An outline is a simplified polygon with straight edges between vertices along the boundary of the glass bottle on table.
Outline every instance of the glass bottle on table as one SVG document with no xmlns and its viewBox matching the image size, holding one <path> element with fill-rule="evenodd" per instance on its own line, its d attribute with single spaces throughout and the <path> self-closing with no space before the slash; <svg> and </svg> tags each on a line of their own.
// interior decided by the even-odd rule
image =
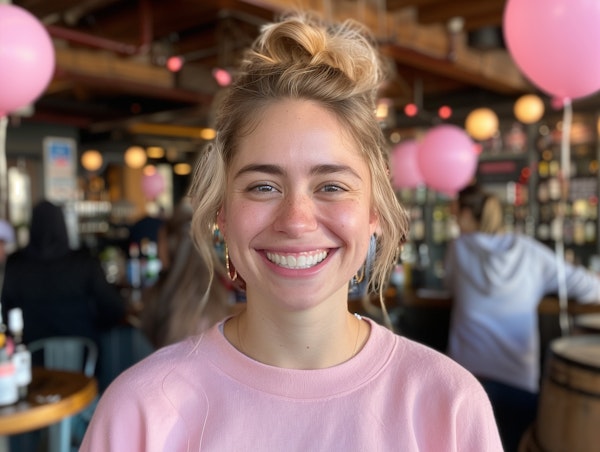
<svg viewBox="0 0 600 452">
<path fill-rule="evenodd" d="M 6 326 L 3 321 L 1 311 L 0 309 L 0 406 L 5 406 L 17 402 L 19 398 L 16 381 L 15 367 L 11 359 L 12 351 L 6 332 Z"/>
<path fill-rule="evenodd" d="M 31 354 L 22 340 L 24 324 L 22 310 L 19 308 L 13 308 L 8 313 L 8 329 L 13 339 L 14 345 L 14 351 L 12 355 L 12 361 L 15 367 L 15 379 L 20 400 L 27 397 L 28 387 L 32 380 L 31 367 Z"/>
</svg>

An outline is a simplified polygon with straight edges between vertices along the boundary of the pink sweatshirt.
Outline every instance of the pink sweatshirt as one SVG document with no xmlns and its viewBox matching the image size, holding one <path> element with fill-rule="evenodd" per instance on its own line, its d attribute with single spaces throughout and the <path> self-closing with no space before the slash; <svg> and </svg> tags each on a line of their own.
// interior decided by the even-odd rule
<svg viewBox="0 0 600 452">
<path fill-rule="evenodd" d="M 119 376 L 103 394 L 82 444 L 80 452 L 195 451 L 287 451 L 433 451 L 487 452 L 503 451 L 490 404 L 482 388 L 472 375 L 441 353 L 396 335 L 371 320 L 371 334 L 364 348 L 352 359 L 332 368 L 313 370 L 291 370 L 264 365 L 241 354 L 224 337 L 220 323 L 203 335 L 163 348 Z"/>
</svg>

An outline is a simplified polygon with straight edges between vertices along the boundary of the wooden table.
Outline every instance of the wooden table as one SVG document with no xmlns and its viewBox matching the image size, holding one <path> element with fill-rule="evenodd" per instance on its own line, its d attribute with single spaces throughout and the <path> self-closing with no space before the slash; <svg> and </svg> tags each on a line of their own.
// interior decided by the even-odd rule
<svg viewBox="0 0 600 452">
<path fill-rule="evenodd" d="M 32 381 L 29 387 L 27 399 L 8 406 L 0 407 L 0 451 L 8 450 L 8 435 L 23 433 L 49 426 L 78 413 L 85 409 L 96 398 L 98 391 L 96 379 L 87 377 L 82 373 L 78 373 L 35 367 L 32 370 Z"/>
</svg>

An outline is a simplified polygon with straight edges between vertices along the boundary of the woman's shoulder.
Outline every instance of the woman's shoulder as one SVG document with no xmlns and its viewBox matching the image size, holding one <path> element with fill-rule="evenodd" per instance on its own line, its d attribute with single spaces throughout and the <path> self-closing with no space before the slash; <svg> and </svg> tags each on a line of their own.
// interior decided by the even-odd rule
<svg viewBox="0 0 600 452">
<path fill-rule="evenodd" d="M 196 351 L 198 338 L 188 338 L 180 342 L 166 346 L 155 351 L 120 374 L 109 386 L 106 391 L 109 397 L 117 400 L 121 397 L 127 397 L 130 401 L 139 397 L 146 398 L 148 393 L 160 393 L 167 379 L 178 378 L 179 375 L 194 374 L 194 368 L 199 366 Z"/>
<path fill-rule="evenodd" d="M 414 385 L 413 390 L 423 393 L 431 391 L 438 393 L 446 391 L 447 393 L 457 395 L 461 392 L 466 393 L 480 386 L 475 377 L 467 370 L 444 353 L 407 337 L 397 335 L 398 346 L 395 348 L 394 367 L 402 380 L 407 383 L 407 389 Z"/>
</svg>

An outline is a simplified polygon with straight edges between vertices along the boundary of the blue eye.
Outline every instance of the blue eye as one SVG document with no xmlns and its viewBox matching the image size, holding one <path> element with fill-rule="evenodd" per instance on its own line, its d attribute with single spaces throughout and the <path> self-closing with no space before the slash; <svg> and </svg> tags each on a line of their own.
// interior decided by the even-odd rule
<svg viewBox="0 0 600 452">
<path fill-rule="evenodd" d="M 259 184 L 261 185 L 257 185 L 249 187 L 248 191 L 257 192 L 263 192 L 267 193 L 275 191 L 275 188 L 270 185 L 266 184 Z"/>
<path fill-rule="evenodd" d="M 335 192 L 344 191 L 344 189 L 337 185 L 331 184 L 327 184 L 322 187 L 321 190 L 325 192 Z"/>
</svg>

